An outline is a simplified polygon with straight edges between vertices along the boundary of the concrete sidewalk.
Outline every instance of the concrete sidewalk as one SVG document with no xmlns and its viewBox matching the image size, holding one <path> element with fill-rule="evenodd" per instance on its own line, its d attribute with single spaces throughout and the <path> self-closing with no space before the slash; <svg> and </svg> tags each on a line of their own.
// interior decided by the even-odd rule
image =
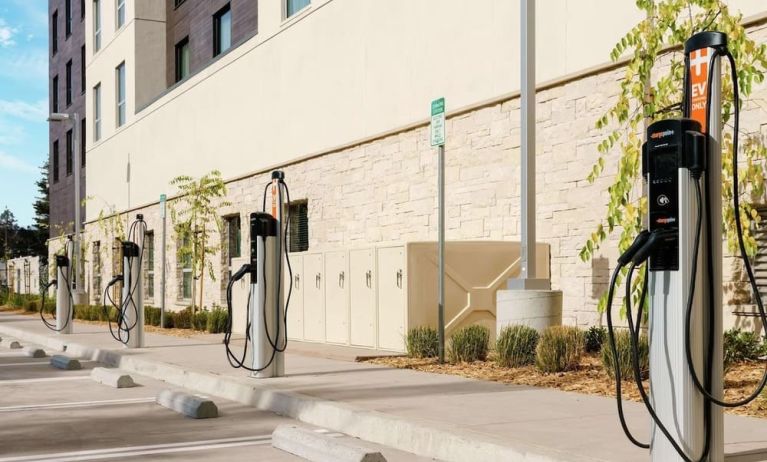
<svg viewBox="0 0 767 462">
<path fill-rule="evenodd" d="M 648 461 L 648 453 L 630 445 L 619 428 L 614 399 L 539 388 L 491 383 L 457 377 L 404 370 L 296 354 L 286 356 L 287 377 L 264 380 L 248 379 L 246 372 L 229 368 L 220 335 L 199 336 L 189 339 L 147 333 L 147 349 L 126 350 L 111 339 L 105 327 L 76 323 L 75 334 L 64 336 L 51 333 L 36 318 L 0 313 L 0 337 L 8 336 L 56 349 L 66 348 L 68 353 L 97 360 L 190 389 L 234 400 L 377 443 L 425 456 L 451 461 Z M 740 462 L 767 460 L 767 420 L 725 415 L 727 460 Z M 626 403 L 627 416 L 634 432 L 647 442 L 649 423 L 643 407 L 636 403 Z"/>
</svg>

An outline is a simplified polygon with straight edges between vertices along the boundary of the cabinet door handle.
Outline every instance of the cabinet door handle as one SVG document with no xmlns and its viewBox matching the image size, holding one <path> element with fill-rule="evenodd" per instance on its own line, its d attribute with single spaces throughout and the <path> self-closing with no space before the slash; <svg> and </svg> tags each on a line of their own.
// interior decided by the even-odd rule
<svg viewBox="0 0 767 462">
<path fill-rule="evenodd" d="M 317 273 L 315 278 L 315 282 L 316 288 L 320 288 L 321 280 L 321 273 Z"/>
<path fill-rule="evenodd" d="M 340 288 L 343 288 L 344 286 L 345 276 L 345 272 L 343 271 L 342 270 L 339 274 L 339 278 L 338 283 Z"/>
<path fill-rule="evenodd" d="M 372 270 L 368 270 L 366 273 L 366 285 L 368 288 L 372 288 Z"/>
<path fill-rule="evenodd" d="M 300 274 L 299 276 L 298 274 L 294 276 L 294 287 L 297 291 L 299 288 L 300 278 Z"/>
<path fill-rule="evenodd" d="M 402 283 L 403 273 L 402 269 L 400 269 L 397 271 L 396 278 L 396 284 L 398 288 L 402 288 Z"/>
</svg>

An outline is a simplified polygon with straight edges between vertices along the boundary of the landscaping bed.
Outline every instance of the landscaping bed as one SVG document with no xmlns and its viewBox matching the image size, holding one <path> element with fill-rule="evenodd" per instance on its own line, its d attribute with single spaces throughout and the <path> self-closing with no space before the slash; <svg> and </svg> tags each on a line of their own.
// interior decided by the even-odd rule
<svg viewBox="0 0 767 462">
<path fill-rule="evenodd" d="M 577 368 L 570 371 L 546 374 L 541 372 L 534 366 L 511 368 L 503 367 L 497 364 L 493 352 L 486 361 L 463 362 L 439 364 L 436 358 L 386 357 L 370 359 L 365 362 L 390 367 L 453 375 L 494 382 L 552 388 L 572 392 L 615 397 L 614 381 L 605 372 L 600 357 L 594 354 L 583 355 Z M 732 365 L 725 378 L 725 398 L 729 401 L 743 398 L 752 392 L 764 372 L 765 367 L 763 362 L 746 361 Z M 767 418 L 767 397 L 761 396 L 747 406 L 725 410 L 731 413 L 756 417 Z M 633 381 L 623 381 L 623 395 L 625 400 L 642 401 Z M 649 391 L 649 381 L 644 381 L 645 386 Z"/>
</svg>

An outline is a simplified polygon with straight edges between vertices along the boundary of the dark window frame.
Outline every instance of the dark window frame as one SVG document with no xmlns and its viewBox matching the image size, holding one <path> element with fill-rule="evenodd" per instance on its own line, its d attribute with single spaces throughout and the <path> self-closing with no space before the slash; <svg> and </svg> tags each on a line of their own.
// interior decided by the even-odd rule
<svg viewBox="0 0 767 462">
<path fill-rule="evenodd" d="M 86 2 L 85 0 L 81 0 L 80 5 L 80 18 L 81 22 L 84 21 L 85 17 L 85 8 Z"/>
<path fill-rule="evenodd" d="M 186 0 L 174 0 L 174 8 L 178 8 L 183 4 L 184 4 Z"/>
<path fill-rule="evenodd" d="M 287 231 L 288 235 L 288 251 L 292 253 L 295 252 L 303 252 L 309 250 L 309 226 L 308 199 L 291 201 L 288 206 L 288 211 L 290 218 L 290 226 Z"/>
<path fill-rule="evenodd" d="M 58 51 L 58 10 L 56 10 L 52 13 L 51 20 L 51 41 L 52 55 L 55 55 Z"/>
<path fill-rule="evenodd" d="M 51 97 L 52 103 L 51 107 L 53 112 L 55 113 L 59 111 L 59 103 L 58 98 L 59 100 L 58 83 L 58 75 L 55 75 L 52 80 L 52 93 Z"/>
<path fill-rule="evenodd" d="M 65 35 L 67 40 L 72 34 L 72 21 L 73 17 L 72 12 L 72 5 L 71 0 L 65 0 Z"/>
<path fill-rule="evenodd" d="M 70 59 L 65 66 L 65 97 L 66 107 L 71 106 L 73 98 L 72 97 L 72 71 L 73 61 Z"/>
<path fill-rule="evenodd" d="M 187 74 L 183 76 L 182 56 L 183 58 L 183 47 L 189 47 L 190 45 L 189 36 L 188 35 L 175 44 L 175 81 L 176 83 L 188 77 L 190 69 L 187 70 Z M 191 58 L 190 49 L 188 50 Z"/>
<path fill-rule="evenodd" d="M 228 49 L 222 49 L 221 38 L 221 18 L 228 13 L 230 14 L 230 29 L 232 24 L 231 13 L 231 3 L 227 3 L 213 15 L 213 57 L 216 57 L 220 55 L 231 48 L 231 28 L 230 31 L 230 43 Z"/>
<path fill-rule="evenodd" d="M 54 184 L 59 182 L 59 167 L 60 169 L 59 160 L 59 140 L 55 140 L 53 144 L 53 156 L 52 167 L 53 173 L 52 175 Z"/>
<path fill-rule="evenodd" d="M 85 76 L 86 72 L 86 48 L 84 44 L 81 47 L 81 70 L 80 68 L 81 76 L 80 74 L 81 80 L 81 94 L 85 94 L 86 90 L 86 80 Z"/>
<path fill-rule="evenodd" d="M 66 175 L 68 176 L 72 175 L 73 171 L 73 161 L 74 139 L 74 134 L 72 128 L 66 132 Z"/>
<path fill-rule="evenodd" d="M 87 122 L 86 117 L 81 118 L 80 134 L 79 132 L 80 150 L 80 169 L 85 168 L 86 162 L 86 142 L 87 138 L 86 136 L 87 126 Z"/>
</svg>

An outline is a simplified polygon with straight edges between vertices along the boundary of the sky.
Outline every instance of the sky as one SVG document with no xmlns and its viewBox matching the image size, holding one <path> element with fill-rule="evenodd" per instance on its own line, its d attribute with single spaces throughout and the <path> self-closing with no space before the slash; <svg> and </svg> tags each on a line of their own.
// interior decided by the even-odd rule
<svg viewBox="0 0 767 462">
<path fill-rule="evenodd" d="M 39 167 L 46 161 L 48 154 L 48 130 L 46 121 L 48 104 L 48 49 L 47 0 L 0 0 L 0 212 L 6 207 L 12 211 L 20 225 L 27 226 L 33 223 L 34 210 L 32 205 L 37 194 L 35 181 L 41 177 Z"/>
</svg>

